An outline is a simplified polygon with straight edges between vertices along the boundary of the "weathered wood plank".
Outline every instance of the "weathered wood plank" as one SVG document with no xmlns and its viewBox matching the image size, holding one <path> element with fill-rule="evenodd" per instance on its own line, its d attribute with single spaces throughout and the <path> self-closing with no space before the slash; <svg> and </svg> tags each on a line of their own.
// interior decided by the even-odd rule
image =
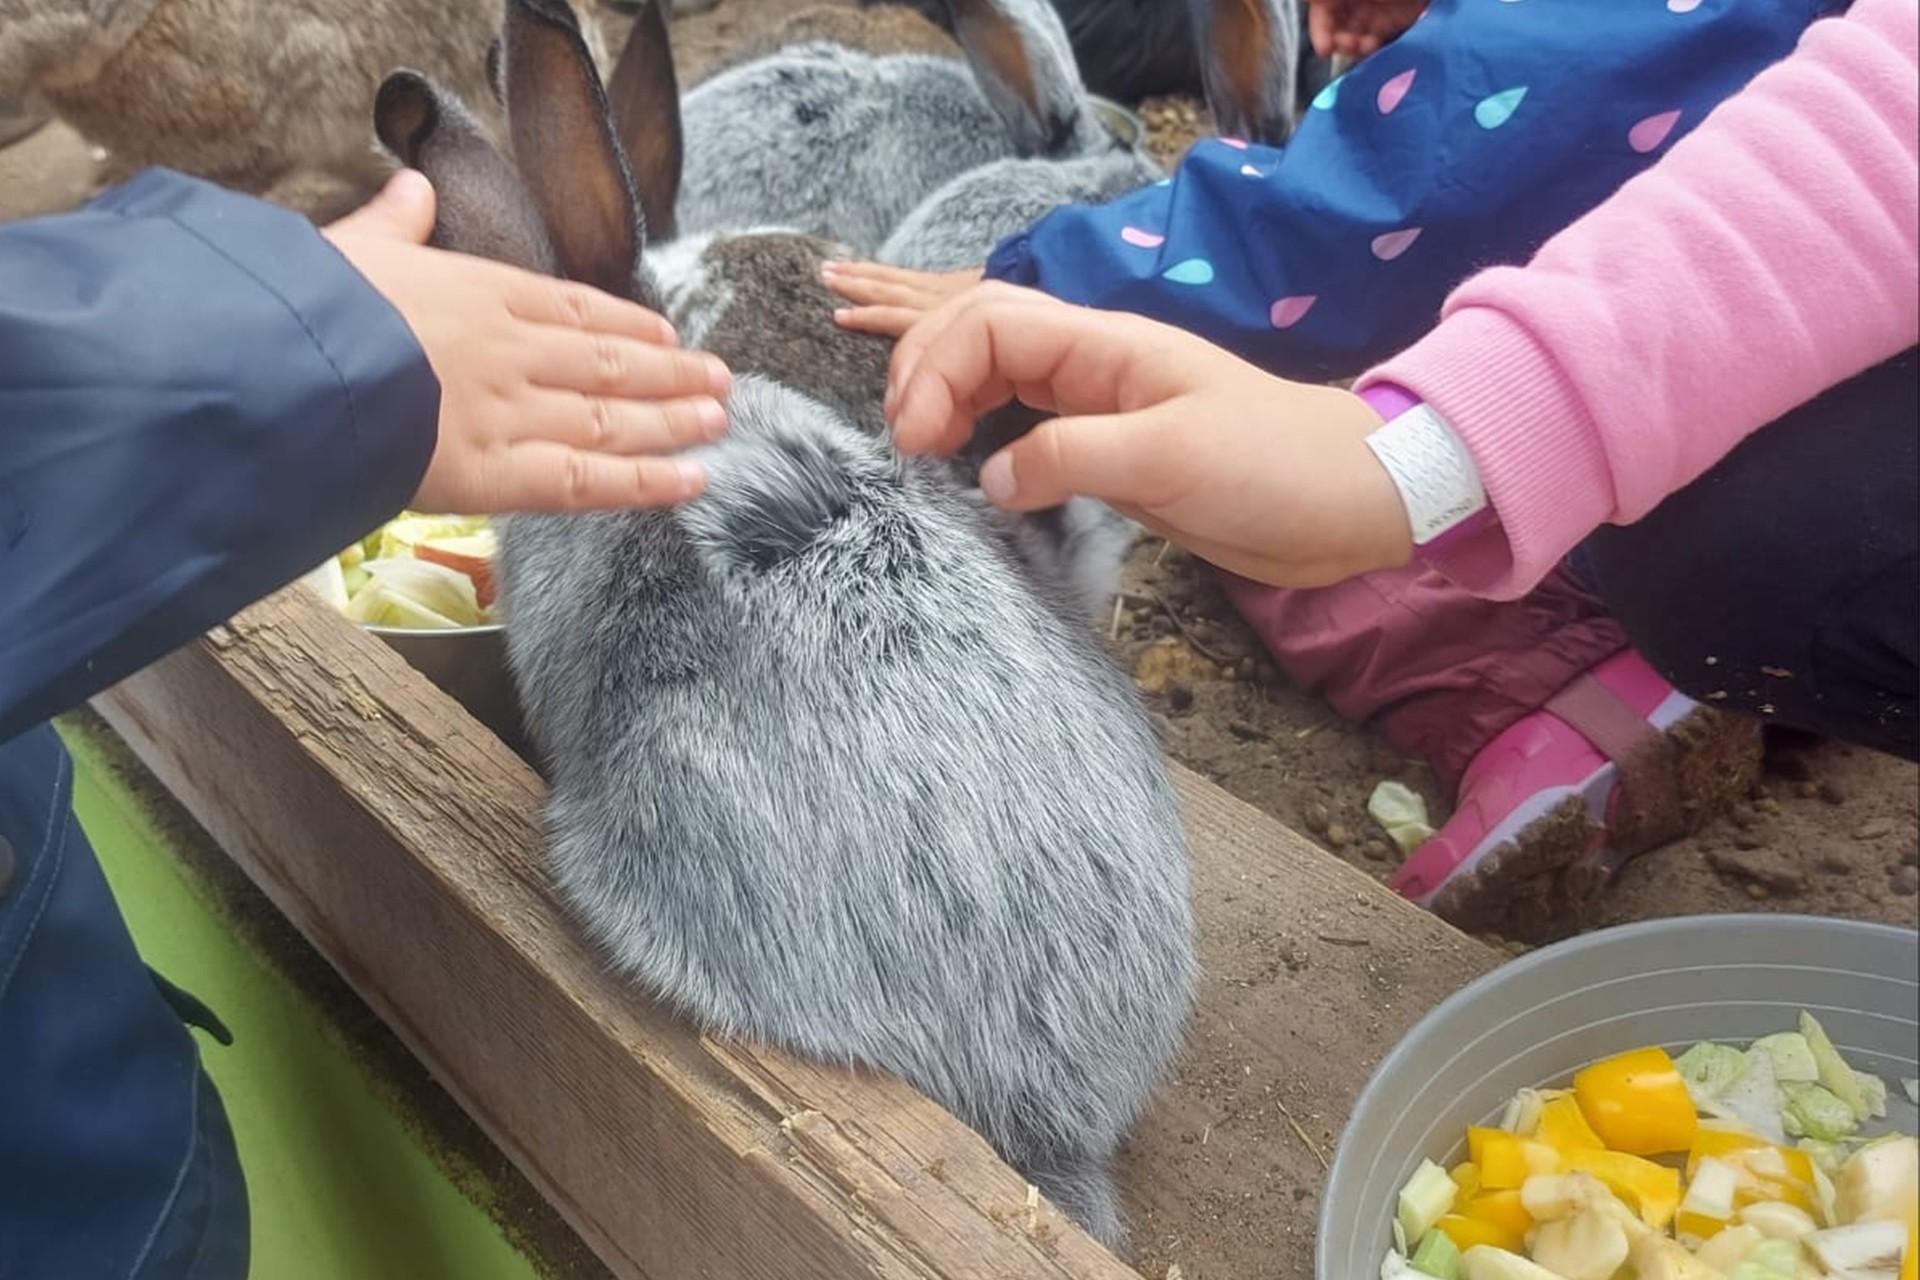
<svg viewBox="0 0 1920 1280">
<path fill-rule="evenodd" d="M 302 594 L 287 592 L 102 698 L 102 710 L 154 770 L 422 1058 L 617 1273 L 653 1277 L 1127 1277 L 1133 1274 L 1046 1206 L 1028 1207 L 1025 1184 L 959 1123 L 897 1081 L 832 1071 L 761 1049 L 707 1041 L 609 978 L 567 926 L 541 872 L 537 777 L 490 735 L 380 644 Z M 1191 832 L 1203 975 L 1200 1006 L 1181 1073 L 1130 1144 L 1123 1173 L 1139 1270 L 1157 1280 L 1177 1261 L 1188 1280 L 1308 1277 L 1322 1166 L 1366 1071 L 1421 1012 L 1497 958 L 1194 774 L 1175 770 Z"/>
<path fill-rule="evenodd" d="M 1050 1210 L 1028 1229 L 1025 1183 L 965 1127 L 897 1082 L 836 1076 L 767 1052 L 717 1046 L 615 982 L 567 926 L 541 872 L 537 776 L 388 649 L 301 592 L 285 592 L 103 696 L 99 708 L 148 765 L 422 1059 L 617 1274 L 668 1280 L 787 1280 L 977 1276 L 1123 1280 L 1133 1273 Z"/>
<path fill-rule="evenodd" d="M 1414 907 L 1299 835 L 1187 770 L 1175 771 L 1190 834 L 1202 978 L 1183 1065 L 1130 1143 L 1120 1173 L 1134 1227 L 1132 1261 L 1151 1280 L 1160 1280 L 1176 1262 L 1185 1280 L 1312 1280 L 1313 1245 L 1326 1169 L 1354 1100 L 1376 1064 L 1421 1015 L 1499 960 L 1498 954 Z"/>
</svg>

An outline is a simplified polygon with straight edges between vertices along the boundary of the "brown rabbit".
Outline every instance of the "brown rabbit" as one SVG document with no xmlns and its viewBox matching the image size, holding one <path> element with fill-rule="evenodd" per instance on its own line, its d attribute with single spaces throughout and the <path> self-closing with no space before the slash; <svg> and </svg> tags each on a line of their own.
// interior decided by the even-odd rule
<svg viewBox="0 0 1920 1280">
<path fill-rule="evenodd" d="M 487 81 L 486 49 L 498 29 L 501 8 L 484 0 L 0 0 L 0 100 L 38 93 L 62 119 L 109 153 L 112 177 L 159 164 L 263 197 L 325 222 L 368 198 L 394 166 L 374 145 L 364 109 L 387 72 L 402 64 L 429 72 L 484 112 L 497 109 Z M 604 68 L 607 59 L 590 0 L 569 0 L 580 12 L 593 56 Z"/>
<path fill-rule="evenodd" d="M 709 52 L 690 47 L 677 47 L 674 51 L 681 87 L 689 89 L 727 70 L 803 43 L 824 42 L 877 56 L 911 54 L 961 59 L 964 55 L 958 43 L 942 28 L 906 4 L 887 3 L 864 7 L 828 2 L 800 9 L 767 27 L 743 31 L 741 39 L 729 47 Z M 623 41 L 631 20 L 625 12 L 631 0 L 603 0 L 614 12 L 603 33 L 611 46 Z M 691 12 L 683 5 L 669 6 L 676 16 Z"/>
<path fill-rule="evenodd" d="M 821 40 L 879 56 L 895 54 L 918 54 L 959 59 L 964 55 L 955 40 L 942 28 L 917 11 L 902 4 L 880 4 L 864 8 L 828 4 L 802 9 L 777 25 L 762 39 L 750 42 L 731 61 L 743 62 L 791 45 Z"/>
</svg>

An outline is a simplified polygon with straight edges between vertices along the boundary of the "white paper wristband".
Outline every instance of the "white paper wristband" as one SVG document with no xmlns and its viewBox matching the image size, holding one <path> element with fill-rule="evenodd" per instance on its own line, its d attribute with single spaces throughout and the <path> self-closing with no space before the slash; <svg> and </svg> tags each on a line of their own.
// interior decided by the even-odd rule
<svg viewBox="0 0 1920 1280">
<path fill-rule="evenodd" d="M 1488 502 L 1476 463 L 1452 427 L 1427 404 L 1419 404 L 1390 420 L 1367 437 L 1365 441 L 1390 476 L 1406 507 L 1415 546 L 1424 546 L 1488 509 Z"/>
</svg>

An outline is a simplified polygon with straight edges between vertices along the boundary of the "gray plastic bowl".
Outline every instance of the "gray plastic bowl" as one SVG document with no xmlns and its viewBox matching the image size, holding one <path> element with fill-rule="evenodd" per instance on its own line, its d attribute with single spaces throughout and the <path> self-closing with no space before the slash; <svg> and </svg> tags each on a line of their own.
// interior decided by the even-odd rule
<svg viewBox="0 0 1920 1280">
<path fill-rule="evenodd" d="M 1665 920 L 1604 931 L 1536 952 L 1503 967 L 1455 995 L 1420 1023 L 1380 1066 L 1358 1101 L 1332 1167 L 1318 1234 L 1317 1280 L 1374 1280 L 1392 1243 L 1391 1224 L 1398 1192 L 1424 1157 L 1450 1165 L 1462 1158 L 1467 1127 L 1496 1123 L 1508 1099 L 1521 1088 L 1560 1087 L 1589 1062 L 1651 1043 L 1677 1051 L 1704 1039 L 1744 1042 L 1794 1027 L 1801 1009 L 1814 1013 L 1853 1066 L 1888 1079 L 1893 1126 L 1914 1133 L 1917 1114 L 1898 1082 L 1920 1074 L 1920 935 L 1913 930 L 1801 916 L 1735 915 Z"/>
</svg>

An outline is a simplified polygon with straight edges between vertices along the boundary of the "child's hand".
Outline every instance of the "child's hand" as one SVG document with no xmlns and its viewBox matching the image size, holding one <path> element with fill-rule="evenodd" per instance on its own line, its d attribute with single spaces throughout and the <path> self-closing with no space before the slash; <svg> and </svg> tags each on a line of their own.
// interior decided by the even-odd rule
<svg viewBox="0 0 1920 1280">
<path fill-rule="evenodd" d="M 1355 58 L 1370 55 L 1412 25 L 1426 8 L 1429 0 L 1310 0 L 1309 21 L 1309 39 L 1316 54 L 1323 58 L 1341 55 Z"/>
<path fill-rule="evenodd" d="M 856 305 L 835 312 L 835 321 L 847 329 L 898 338 L 920 317 L 983 279 L 983 267 L 948 273 L 930 273 L 866 262 L 827 262 L 822 266 L 822 279 L 829 289 Z"/>
<path fill-rule="evenodd" d="M 1409 561 L 1412 535 L 1398 491 L 1363 440 L 1381 421 L 1365 402 L 1348 392 L 1278 380 L 1186 332 L 1127 315 L 1071 307 L 1025 290 L 989 283 L 951 301 L 915 326 L 895 349 L 886 406 L 898 446 L 907 452 L 951 452 L 966 442 L 977 417 L 1016 398 L 1032 408 L 1058 414 L 988 460 L 981 479 L 990 499 L 1016 511 L 1050 507 L 1077 493 L 1098 497 L 1196 554 L 1239 574 L 1282 586 L 1318 586 Z"/>
<path fill-rule="evenodd" d="M 478 514 L 498 511 L 606 508 L 677 503 L 699 494 L 705 478 L 698 464 L 671 454 L 724 433 L 723 398 L 730 376 L 716 357 L 679 351 L 667 321 L 638 305 L 578 285 L 424 246 L 434 222 L 434 195 L 421 174 L 402 173 L 370 205 L 324 229 L 325 236 L 398 311 L 422 347 L 441 385 L 438 444 L 412 505 L 417 509 Z"/>
</svg>

